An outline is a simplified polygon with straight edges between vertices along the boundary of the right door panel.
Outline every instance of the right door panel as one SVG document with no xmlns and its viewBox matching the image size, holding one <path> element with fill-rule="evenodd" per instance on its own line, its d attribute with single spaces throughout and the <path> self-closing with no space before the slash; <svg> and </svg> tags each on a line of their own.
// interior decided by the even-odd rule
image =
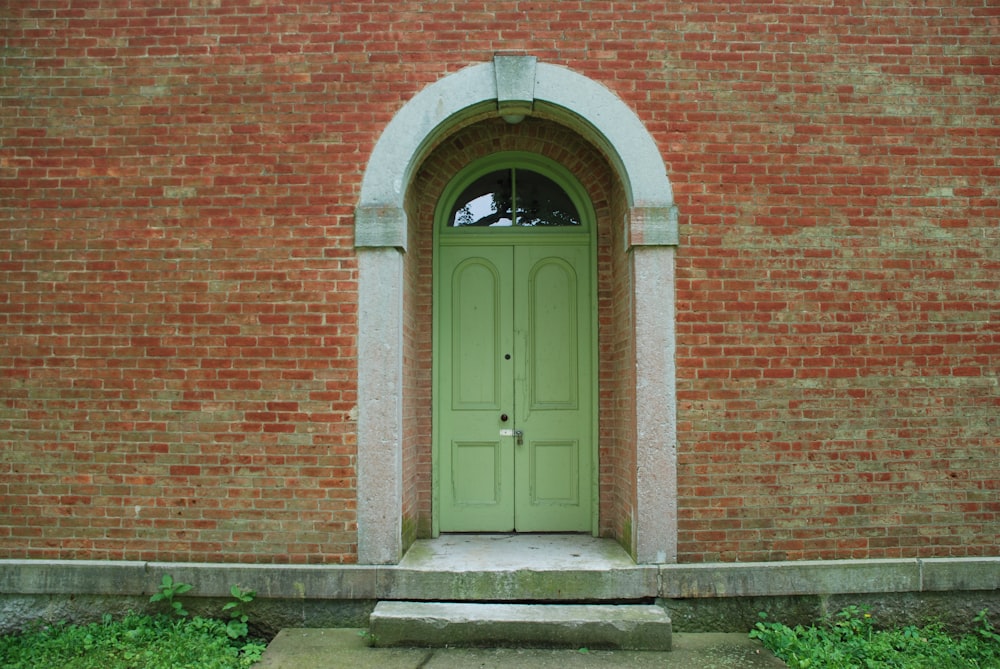
<svg viewBox="0 0 1000 669">
<path fill-rule="evenodd" d="M 524 445 L 515 447 L 515 514 L 517 531 L 589 531 L 591 527 L 592 475 L 592 322 L 588 248 L 584 246 L 521 246 L 515 248 L 514 312 L 516 357 L 514 388 L 518 427 L 523 433 Z"/>
</svg>

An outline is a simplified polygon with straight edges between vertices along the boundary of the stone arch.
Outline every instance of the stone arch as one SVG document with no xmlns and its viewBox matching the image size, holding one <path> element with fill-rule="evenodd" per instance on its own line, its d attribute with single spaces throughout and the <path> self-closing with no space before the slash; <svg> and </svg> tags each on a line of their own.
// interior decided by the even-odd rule
<svg viewBox="0 0 1000 669">
<path fill-rule="evenodd" d="M 532 113 L 544 114 L 574 128 L 601 149 L 615 168 L 622 183 L 631 209 L 627 230 L 629 245 L 677 245 L 677 216 L 671 188 L 659 150 L 637 115 L 617 96 L 601 84 L 565 68 L 543 63 L 530 56 L 497 56 L 494 61 L 465 68 L 426 87 L 399 110 L 383 132 L 372 153 L 362 181 L 360 200 L 356 213 L 355 244 L 358 248 L 395 246 L 405 251 L 407 223 L 403 207 L 404 193 L 416 166 L 434 143 L 463 120 L 492 110 L 512 122 Z"/>
<path fill-rule="evenodd" d="M 628 214 L 623 224 L 624 246 L 632 256 L 635 351 L 642 364 L 636 365 L 636 511 L 631 523 L 634 555 L 642 563 L 674 562 L 676 558 L 676 441 L 674 355 L 673 247 L 677 244 L 677 215 L 665 167 L 657 146 L 635 113 L 607 87 L 565 68 L 538 62 L 532 56 L 497 56 L 492 62 L 467 67 L 428 86 L 407 102 L 387 125 L 369 158 L 355 215 L 355 242 L 358 260 L 359 325 L 358 352 L 358 562 L 364 564 L 397 563 L 403 551 L 403 498 L 402 463 L 404 383 L 404 254 L 407 248 L 408 226 L 404 199 L 415 169 L 437 141 L 470 119 L 494 113 L 515 124 L 528 115 L 544 116 L 571 128 L 604 152 L 618 176 L 627 200 Z"/>
</svg>

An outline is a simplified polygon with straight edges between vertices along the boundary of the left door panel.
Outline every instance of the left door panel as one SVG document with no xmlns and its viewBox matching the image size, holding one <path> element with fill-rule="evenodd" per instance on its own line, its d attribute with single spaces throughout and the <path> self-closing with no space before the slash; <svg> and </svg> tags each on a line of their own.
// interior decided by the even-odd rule
<svg viewBox="0 0 1000 669">
<path fill-rule="evenodd" d="M 443 289 L 438 347 L 439 401 L 439 433 L 442 437 L 439 465 L 440 531 L 512 531 L 514 519 L 514 456 L 509 437 L 500 436 L 513 411 L 513 383 L 510 368 L 513 344 L 510 326 L 513 314 L 513 292 L 510 279 L 513 263 L 513 249 L 509 247 L 441 247 L 439 270 Z"/>
</svg>

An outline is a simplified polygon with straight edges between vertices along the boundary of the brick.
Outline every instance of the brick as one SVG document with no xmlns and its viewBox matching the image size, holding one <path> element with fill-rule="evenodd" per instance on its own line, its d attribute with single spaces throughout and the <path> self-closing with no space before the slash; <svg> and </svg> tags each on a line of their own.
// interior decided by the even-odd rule
<svg viewBox="0 0 1000 669">
<path fill-rule="evenodd" d="M 691 3 L 557 3 L 531 9 L 531 30 L 508 8 L 463 7 L 461 29 L 452 10 L 404 3 L 390 10 L 331 15 L 329 8 L 235 1 L 216 8 L 107 7 L 95 23 L 74 9 L 12 9 L 6 29 L 15 112 L 1 118 L 0 211 L 0 428 L 8 435 L 0 465 L 8 487 L 44 521 L 34 528 L 13 512 L 0 519 L 5 556 L 318 563 L 355 561 L 357 281 L 352 219 L 367 158 L 385 125 L 404 102 L 444 74 L 508 50 L 574 69 L 606 85 L 634 109 L 661 149 L 681 218 L 676 262 L 680 561 L 972 556 L 1000 541 L 994 516 L 980 506 L 1000 477 L 989 441 L 996 411 L 996 219 L 1000 218 L 995 46 L 981 27 L 995 8 L 884 3 L 879 12 L 858 12 L 859 3 Z M 628 391 L 635 372 L 628 348 L 628 267 L 619 252 L 622 200 L 600 154 L 566 129 L 529 121 L 520 127 L 464 129 L 450 155 L 432 154 L 413 183 L 415 239 L 409 286 L 423 316 L 431 311 L 428 209 L 458 164 L 508 141 L 573 164 L 598 207 L 601 425 L 601 533 L 620 536 L 634 503 L 628 492 L 635 467 Z M 430 329 L 417 318 L 407 324 L 416 398 L 404 409 L 420 434 L 408 435 L 406 513 L 430 518 Z M 178 520 L 184 533 L 156 535 L 162 509 L 226 513 Z M 216 525 L 251 510 L 262 527 L 219 534 Z M 306 532 L 308 512 L 339 519 L 326 537 Z M 302 449 L 347 459 L 335 468 L 293 458 Z M 115 529 L 99 542 L 88 536 L 100 518 Z M 235 466 L 236 496 L 220 483 Z M 267 467 L 290 468 L 275 480 Z"/>
</svg>

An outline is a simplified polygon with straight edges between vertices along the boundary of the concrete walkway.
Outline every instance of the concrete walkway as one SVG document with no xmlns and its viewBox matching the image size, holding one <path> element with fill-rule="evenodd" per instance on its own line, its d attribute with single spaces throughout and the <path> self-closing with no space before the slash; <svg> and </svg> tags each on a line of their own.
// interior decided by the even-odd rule
<svg viewBox="0 0 1000 669">
<path fill-rule="evenodd" d="M 745 634 L 693 634 L 675 633 L 671 652 L 558 650 L 503 648 L 480 649 L 432 648 L 374 649 L 368 646 L 364 629 L 333 629 L 284 629 L 276 636 L 254 669 L 508 669 L 515 667 L 526 669 L 587 669 L 627 667 L 637 669 L 779 669 L 788 667 Z"/>
</svg>

